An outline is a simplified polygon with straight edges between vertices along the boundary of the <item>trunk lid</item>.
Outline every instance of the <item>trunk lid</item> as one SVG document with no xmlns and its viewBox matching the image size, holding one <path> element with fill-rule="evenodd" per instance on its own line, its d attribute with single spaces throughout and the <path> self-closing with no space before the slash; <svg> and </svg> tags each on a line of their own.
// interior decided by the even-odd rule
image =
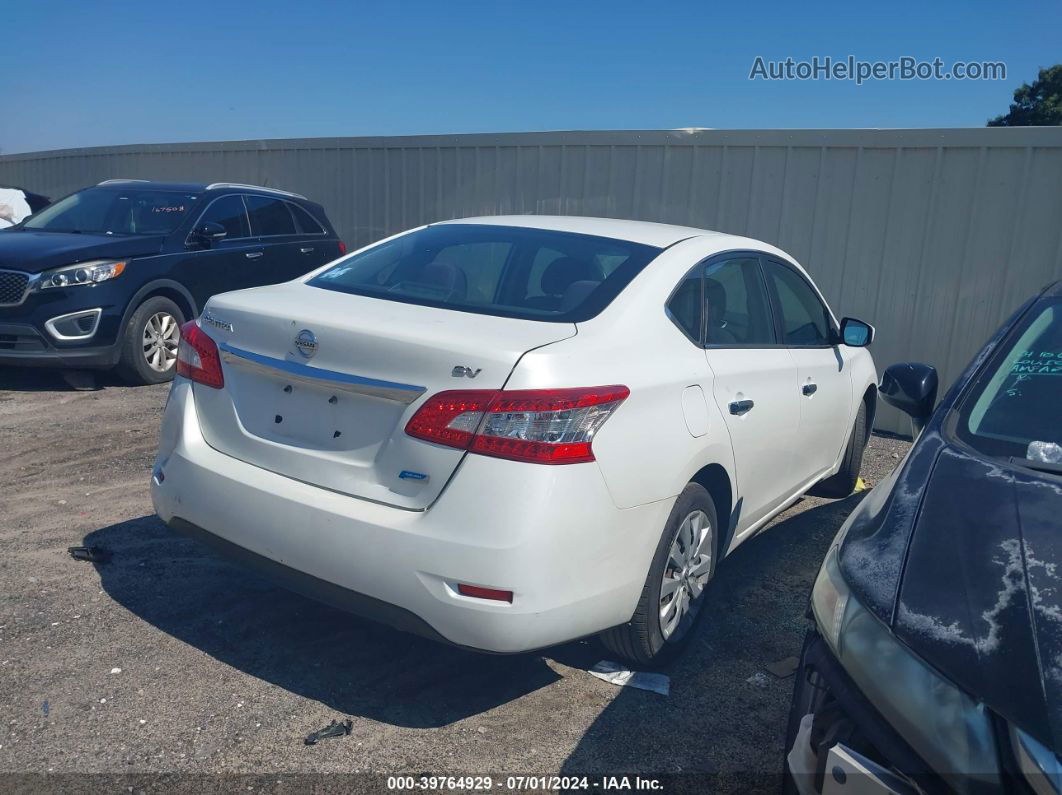
<svg viewBox="0 0 1062 795">
<path fill-rule="evenodd" d="M 272 472 L 352 496 L 413 510 L 425 509 L 437 497 L 465 453 L 405 435 L 405 425 L 424 399 L 447 389 L 501 389 L 523 352 L 575 335 L 575 324 L 541 322 L 474 314 L 334 292 L 295 282 L 214 296 L 207 305 L 199 324 L 220 346 L 225 384 L 220 390 L 194 384 L 197 410 L 205 441 L 219 451 Z M 454 376 L 455 368 L 468 368 L 476 377 Z"/>
</svg>

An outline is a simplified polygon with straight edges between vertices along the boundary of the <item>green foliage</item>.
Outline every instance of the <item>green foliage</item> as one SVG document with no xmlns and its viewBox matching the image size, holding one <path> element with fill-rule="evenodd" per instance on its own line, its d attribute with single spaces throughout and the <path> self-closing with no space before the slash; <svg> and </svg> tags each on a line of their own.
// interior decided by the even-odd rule
<svg viewBox="0 0 1062 795">
<path fill-rule="evenodd" d="M 1062 125 L 1062 63 L 1049 68 L 1040 69 L 1038 77 L 1032 84 L 1025 83 L 1014 91 L 1014 101 L 1005 115 L 998 116 L 988 121 L 987 126 L 999 127 L 1026 126 L 1053 126 Z"/>
</svg>

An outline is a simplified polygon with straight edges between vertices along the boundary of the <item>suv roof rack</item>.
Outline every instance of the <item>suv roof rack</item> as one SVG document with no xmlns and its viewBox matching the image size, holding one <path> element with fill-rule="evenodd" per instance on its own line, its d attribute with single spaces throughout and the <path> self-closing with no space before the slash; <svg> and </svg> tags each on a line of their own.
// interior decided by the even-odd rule
<svg viewBox="0 0 1062 795">
<path fill-rule="evenodd" d="M 268 192 L 306 200 L 306 197 L 297 193 L 276 188 L 241 183 L 221 182 L 208 184 L 206 190 L 211 190 L 221 188 L 246 188 Z"/>
<path fill-rule="evenodd" d="M 102 181 L 96 184 L 101 185 L 135 182 L 150 182 L 150 180 L 142 179 L 118 178 L 113 178 Z"/>
</svg>

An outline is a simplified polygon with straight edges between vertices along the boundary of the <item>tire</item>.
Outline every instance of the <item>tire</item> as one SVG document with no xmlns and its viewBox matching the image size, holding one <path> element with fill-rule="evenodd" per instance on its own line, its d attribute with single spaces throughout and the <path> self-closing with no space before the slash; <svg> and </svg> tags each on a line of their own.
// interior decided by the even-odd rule
<svg viewBox="0 0 1062 795">
<path fill-rule="evenodd" d="M 862 460 L 867 438 L 866 427 L 866 404 L 861 401 L 840 468 L 837 473 L 819 482 L 808 493 L 814 496 L 834 498 L 843 498 L 853 493 L 861 470 Z"/>
<path fill-rule="evenodd" d="M 663 664 L 674 658 L 690 640 L 692 631 L 703 611 L 707 586 L 714 574 L 718 553 L 718 538 L 719 526 L 715 505 L 709 493 L 699 484 L 689 483 L 677 499 L 664 528 L 634 614 L 626 624 L 605 631 L 601 636 L 602 643 L 612 653 L 628 663 L 644 668 Z M 700 543 L 688 557 L 682 553 L 686 545 L 679 541 L 680 530 L 686 538 L 700 536 Z M 673 609 L 661 610 L 662 592 L 666 574 L 669 585 L 675 586 L 667 603 Z M 675 622 L 676 600 L 691 595 L 685 613 Z M 679 563 L 686 563 L 688 573 L 678 576 L 672 558 L 673 546 Z M 706 565 L 707 571 L 694 576 L 689 575 Z"/>
<path fill-rule="evenodd" d="M 180 325 L 185 321 L 183 312 L 173 301 L 162 296 L 154 296 L 144 301 L 132 314 L 123 330 L 120 342 L 120 357 L 115 369 L 121 378 L 130 384 L 139 385 L 157 384 L 172 380 L 175 372 L 176 356 Z M 156 343 L 153 348 L 147 350 L 148 343 Z"/>
</svg>

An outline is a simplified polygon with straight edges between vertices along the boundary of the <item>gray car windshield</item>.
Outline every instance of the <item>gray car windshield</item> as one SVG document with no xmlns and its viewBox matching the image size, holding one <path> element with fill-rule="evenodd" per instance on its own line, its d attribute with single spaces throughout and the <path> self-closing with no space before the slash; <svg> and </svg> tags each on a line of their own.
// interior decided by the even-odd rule
<svg viewBox="0 0 1062 795">
<path fill-rule="evenodd" d="M 47 207 L 29 218 L 21 225 L 21 229 L 54 232 L 126 235 L 168 234 L 176 229 L 185 218 L 197 199 L 197 195 L 171 191 L 136 189 L 120 189 L 97 187 L 77 192 Z"/>
<path fill-rule="evenodd" d="M 1034 306 L 1020 324 L 1000 346 L 1000 350 L 978 378 L 963 401 L 956 431 L 963 440 L 982 452 L 992 456 L 1025 458 L 1031 442 L 1062 445 L 1062 312 L 1062 299 L 1053 299 Z"/>
<path fill-rule="evenodd" d="M 609 238 L 533 228 L 466 224 L 442 224 L 417 230 L 341 260 L 335 266 L 307 282 L 310 286 L 382 299 L 468 312 L 556 322 L 578 322 L 597 315 L 661 250 L 655 247 Z"/>
</svg>

